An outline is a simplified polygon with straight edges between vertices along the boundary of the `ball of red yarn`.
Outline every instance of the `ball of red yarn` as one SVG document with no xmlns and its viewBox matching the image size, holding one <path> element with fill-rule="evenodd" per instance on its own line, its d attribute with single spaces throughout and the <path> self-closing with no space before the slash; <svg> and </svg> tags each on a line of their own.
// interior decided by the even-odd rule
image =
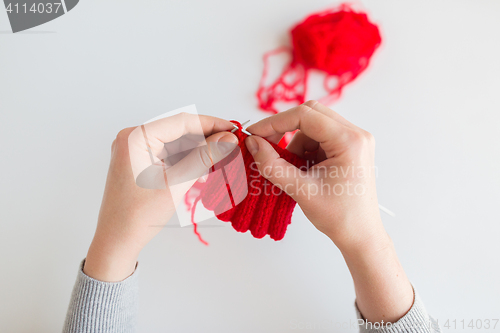
<svg viewBox="0 0 500 333">
<path fill-rule="evenodd" d="M 355 79 L 368 65 L 371 57 L 382 41 L 378 27 L 370 22 L 366 14 L 354 11 L 348 4 L 342 4 L 338 9 L 325 11 L 308 16 L 304 21 L 298 24 L 291 29 L 292 47 L 292 60 L 277 80 L 269 86 L 264 85 L 268 70 L 267 64 L 269 56 L 283 51 L 283 47 L 268 53 L 264 56 L 264 72 L 257 93 L 260 109 L 277 113 L 276 102 L 295 102 L 299 104 L 304 103 L 306 98 L 308 73 L 312 69 L 319 70 L 327 73 L 323 84 L 328 95 L 319 101 L 328 103 L 339 97 L 344 86 Z"/>
</svg>

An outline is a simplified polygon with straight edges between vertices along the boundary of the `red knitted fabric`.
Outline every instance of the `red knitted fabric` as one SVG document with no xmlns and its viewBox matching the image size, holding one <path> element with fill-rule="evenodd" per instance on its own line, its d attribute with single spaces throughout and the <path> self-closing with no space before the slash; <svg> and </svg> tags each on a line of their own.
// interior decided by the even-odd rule
<svg viewBox="0 0 500 333">
<path fill-rule="evenodd" d="M 279 48 L 264 55 L 264 68 L 262 78 L 256 95 L 261 109 L 275 113 L 278 112 L 276 102 L 290 102 L 300 104 L 305 102 L 307 90 L 307 81 L 310 70 L 315 69 L 325 72 L 324 87 L 328 95 L 319 100 L 326 105 L 339 97 L 344 86 L 352 81 L 363 71 L 367 68 L 370 58 L 381 42 L 381 38 L 378 27 L 369 21 L 365 13 L 356 12 L 347 4 L 343 4 L 337 9 L 331 9 L 311 15 L 291 29 L 292 47 L 291 51 L 287 48 Z M 266 81 L 268 73 L 268 57 L 281 52 L 291 52 L 292 60 L 277 80 L 271 84 L 266 86 Z"/>
<path fill-rule="evenodd" d="M 260 175 L 253 158 L 247 149 L 244 142 L 247 135 L 241 131 L 241 125 L 234 121 L 240 128 L 234 133 L 238 138 L 240 148 L 244 163 L 244 172 L 238 169 L 237 163 L 230 163 L 239 155 L 239 150 L 235 149 L 232 153 L 213 167 L 198 199 L 206 208 L 215 212 L 218 219 L 230 222 L 236 231 L 245 232 L 249 230 L 254 237 L 261 238 L 267 234 L 274 240 L 281 240 L 284 236 L 288 226 L 291 222 L 292 213 L 296 203 L 291 197 Z M 272 143 L 271 144 L 280 156 L 297 167 L 307 167 L 307 161 L 288 151 Z M 228 194 L 231 200 L 227 200 Z M 239 204 L 233 204 L 242 200 Z"/>
</svg>

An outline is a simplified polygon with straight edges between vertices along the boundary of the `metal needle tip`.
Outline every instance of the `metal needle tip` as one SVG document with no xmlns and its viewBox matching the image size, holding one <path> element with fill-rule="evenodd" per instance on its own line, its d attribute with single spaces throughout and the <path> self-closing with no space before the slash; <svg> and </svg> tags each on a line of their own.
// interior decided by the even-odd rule
<svg viewBox="0 0 500 333">
<path fill-rule="evenodd" d="M 230 132 L 234 133 L 238 128 L 239 127 L 233 124 L 233 125 L 235 128 Z M 242 128 L 245 124 L 246 124 L 250 122 L 250 120 L 248 120 L 243 123 L 241 123 Z"/>
</svg>

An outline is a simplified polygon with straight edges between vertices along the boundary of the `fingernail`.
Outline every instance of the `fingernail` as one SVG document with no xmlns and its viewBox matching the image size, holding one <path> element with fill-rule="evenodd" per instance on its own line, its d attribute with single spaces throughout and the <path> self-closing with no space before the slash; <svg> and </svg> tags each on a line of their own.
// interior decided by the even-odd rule
<svg viewBox="0 0 500 333">
<path fill-rule="evenodd" d="M 238 141 L 237 137 L 233 134 L 229 133 L 230 134 L 225 135 L 219 139 L 218 144 L 217 144 L 219 152 L 223 154 L 226 154 L 232 151 L 237 146 L 238 142 Z"/>
<path fill-rule="evenodd" d="M 259 146 L 255 139 L 251 136 L 249 136 L 246 140 L 246 145 L 249 151 L 252 155 L 254 155 L 258 152 Z"/>
</svg>

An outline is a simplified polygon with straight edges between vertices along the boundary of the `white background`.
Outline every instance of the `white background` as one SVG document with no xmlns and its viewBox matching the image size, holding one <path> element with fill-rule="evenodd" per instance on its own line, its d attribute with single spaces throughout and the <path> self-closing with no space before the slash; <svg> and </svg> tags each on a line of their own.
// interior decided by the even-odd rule
<svg viewBox="0 0 500 333">
<path fill-rule="evenodd" d="M 0 332 L 56 332 L 61 329 L 79 261 L 84 258 L 94 231 L 110 154 L 110 145 L 118 131 L 179 107 L 195 103 L 199 113 L 243 121 L 250 118 L 254 122 L 268 115 L 257 109 L 254 95 L 262 69 L 261 54 L 288 42 L 287 30 L 308 14 L 332 6 L 332 1 L 108 1 L 84 0 L 65 16 L 21 34 L 10 34 L 6 12 L 0 9 L 0 172 Z M 332 107 L 349 120 L 373 133 L 377 141 L 378 190 L 380 202 L 397 213 L 397 218 L 382 216 L 403 264 L 429 310 L 440 321 L 500 318 L 499 284 L 500 122 L 500 1 L 393 1 L 363 1 L 364 6 L 383 33 L 383 45 L 374 56 L 371 66 Z M 210 246 L 200 244 L 190 229 L 166 228 L 141 253 L 140 302 L 140 332 L 291 332 L 293 323 L 317 325 L 355 320 L 352 280 L 339 252 L 327 238 L 315 230 L 298 208 L 285 238 L 281 243 L 237 233 L 230 228 L 201 228 Z M 355 332 L 352 328 L 322 331 Z"/>
</svg>

